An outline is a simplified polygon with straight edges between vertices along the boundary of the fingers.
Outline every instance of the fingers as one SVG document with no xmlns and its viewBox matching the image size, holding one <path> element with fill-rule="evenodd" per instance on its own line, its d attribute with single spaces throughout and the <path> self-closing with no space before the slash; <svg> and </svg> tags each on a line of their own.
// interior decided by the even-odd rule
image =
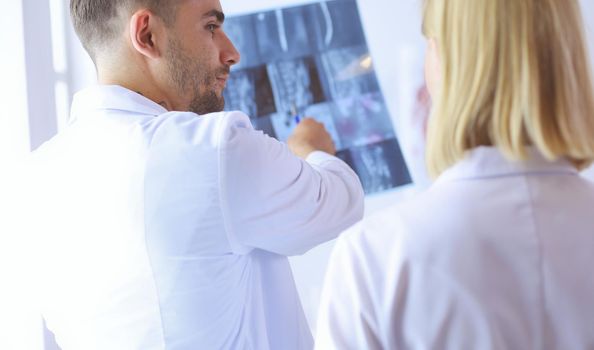
<svg viewBox="0 0 594 350">
<path fill-rule="evenodd" d="M 305 118 L 297 126 L 288 141 L 289 148 L 297 155 L 303 158 L 307 157 L 308 154 L 314 151 L 322 151 L 331 154 L 336 154 L 335 146 L 331 136 L 325 128 L 324 124 L 312 118 Z"/>
</svg>

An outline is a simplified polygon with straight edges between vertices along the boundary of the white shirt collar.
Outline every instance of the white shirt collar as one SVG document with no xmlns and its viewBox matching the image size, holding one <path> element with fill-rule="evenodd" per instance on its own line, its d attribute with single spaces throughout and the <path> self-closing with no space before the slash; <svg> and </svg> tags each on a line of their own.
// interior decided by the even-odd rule
<svg viewBox="0 0 594 350">
<path fill-rule="evenodd" d="M 118 85 L 94 85 L 75 94 L 72 105 L 71 114 L 73 120 L 79 119 L 91 114 L 97 110 L 118 110 L 131 112 L 139 114 L 154 115 L 160 115 L 168 112 L 165 108 L 151 100 L 137 93 Z"/>
<path fill-rule="evenodd" d="M 510 176 L 528 174 L 578 174 L 577 169 L 567 159 L 563 158 L 551 162 L 541 155 L 539 151 L 534 148 L 528 148 L 527 153 L 527 159 L 520 161 L 510 161 L 495 147 L 478 147 L 468 152 L 465 158 L 441 174 L 436 181 L 436 183 L 447 181 L 458 180 Z"/>
</svg>

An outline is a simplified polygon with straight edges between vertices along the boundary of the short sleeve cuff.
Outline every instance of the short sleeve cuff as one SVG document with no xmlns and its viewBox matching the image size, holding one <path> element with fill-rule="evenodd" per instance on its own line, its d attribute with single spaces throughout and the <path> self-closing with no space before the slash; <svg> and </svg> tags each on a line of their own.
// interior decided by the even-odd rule
<svg viewBox="0 0 594 350">
<path fill-rule="evenodd" d="M 330 161 L 334 161 L 339 159 L 325 152 L 321 151 L 315 151 L 311 153 L 306 157 L 306 161 L 311 164 L 318 165 L 320 165 L 326 162 Z"/>
</svg>

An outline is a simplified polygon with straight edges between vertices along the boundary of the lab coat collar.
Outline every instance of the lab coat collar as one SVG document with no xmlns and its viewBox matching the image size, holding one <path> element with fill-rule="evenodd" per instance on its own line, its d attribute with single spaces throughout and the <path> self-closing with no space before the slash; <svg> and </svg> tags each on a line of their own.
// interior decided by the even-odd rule
<svg viewBox="0 0 594 350">
<path fill-rule="evenodd" d="M 531 174 L 539 175 L 550 174 L 578 174 L 577 170 L 568 160 L 564 158 L 551 162 L 542 156 L 539 151 L 534 148 L 527 149 L 528 156 L 526 160 L 520 161 L 510 161 L 495 147 L 478 147 L 468 152 L 465 158 L 441 174 L 436 181 L 436 183 L 451 181 L 495 177 L 513 176 Z"/>
<path fill-rule="evenodd" d="M 75 94 L 71 111 L 72 121 L 91 115 L 97 110 L 117 110 L 131 112 L 138 114 L 154 115 L 156 116 L 168 112 L 165 108 L 140 94 L 118 85 L 94 85 Z"/>
</svg>

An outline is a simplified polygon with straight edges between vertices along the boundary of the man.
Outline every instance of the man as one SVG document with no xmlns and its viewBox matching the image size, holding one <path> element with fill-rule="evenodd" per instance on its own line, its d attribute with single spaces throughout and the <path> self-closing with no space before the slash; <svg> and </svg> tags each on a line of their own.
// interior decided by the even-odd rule
<svg viewBox="0 0 594 350">
<path fill-rule="evenodd" d="M 240 56 L 221 28 L 225 18 L 218 0 L 151 1 L 147 0 L 72 0 L 70 6 L 74 27 L 96 65 L 100 84 L 78 93 L 73 101 L 71 126 L 40 148 L 33 157 L 32 173 L 39 174 L 35 184 L 37 211 L 35 223 L 41 244 L 41 305 L 46 323 L 63 349 L 300 349 L 313 347 L 286 256 L 301 253 L 332 238 L 362 216 L 363 192 L 355 173 L 333 155 L 335 147 L 322 125 L 312 120 L 303 120 L 286 146 L 252 128 L 247 116 L 240 112 L 223 113 L 223 91 L 230 67 L 238 62 Z"/>
</svg>

